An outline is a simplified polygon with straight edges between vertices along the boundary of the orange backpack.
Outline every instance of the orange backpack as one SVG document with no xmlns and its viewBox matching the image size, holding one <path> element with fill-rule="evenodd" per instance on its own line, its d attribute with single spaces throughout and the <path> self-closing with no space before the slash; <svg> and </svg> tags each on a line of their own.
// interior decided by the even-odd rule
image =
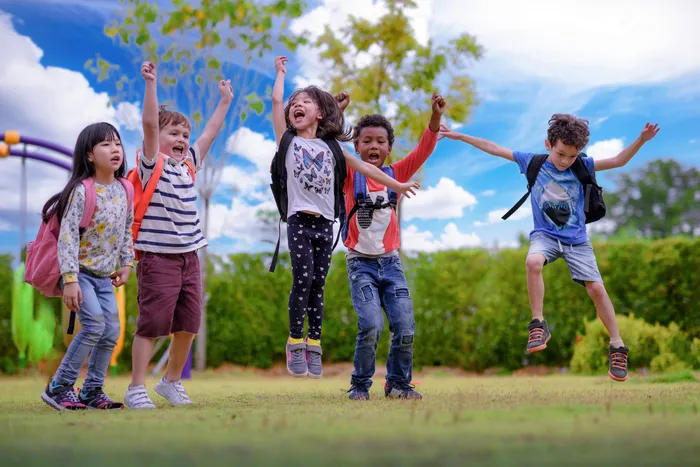
<svg viewBox="0 0 700 467">
<path fill-rule="evenodd" d="M 158 154 L 153 172 L 149 180 L 144 189 L 138 174 L 139 159 L 140 149 L 137 149 L 136 156 L 136 166 L 129 171 L 126 178 L 131 182 L 134 188 L 133 198 L 134 214 L 134 222 L 132 226 L 133 241 L 135 246 L 142 221 L 156 189 L 164 168 L 165 156 L 161 153 Z M 195 181 L 195 170 L 190 161 L 186 160 L 185 163 L 187 166 L 193 182 Z M 135 249 L 136 260 L 140 259 L 139 251 Z M 151 183 L 154 179 L 155 183 Z"/>
</svg>

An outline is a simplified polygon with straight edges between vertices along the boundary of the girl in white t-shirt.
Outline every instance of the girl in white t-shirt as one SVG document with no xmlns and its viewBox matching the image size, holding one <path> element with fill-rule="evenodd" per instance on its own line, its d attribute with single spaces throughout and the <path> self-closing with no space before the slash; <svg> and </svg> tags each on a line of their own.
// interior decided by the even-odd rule
<svg viewBox="0 0 700 467">
<path fill-rule="evenodd" d="M 322 372 L 320 340 L 324 305 L 324 286 L 332 256 L 335 197 L 335 159 L 329 145 L 323 140 L 333 139 L 343 142 L 350 141 L 351 137 L 345 129 L 344 118 L 336 100 L 332 95 L 312 85 L 295 91 L 284 106 L 283 99 L 287 58 L 283 56 L 275 58 L 276 79 L 272 94 L 272 114 L 277 146 L 287 130 L 295 133 L 286 155 L 288 205 L 287 210 L 287 235 L 292 267 L 293 281 L 288 304 L 290 332 L 286 345 L 287 367 L 291 375 L 321 378 Z M 344 163 L 373 180 L 409 197 L 419 185 L 415 180 L 401 184 L 377 168 L 351 155 L 343 147 Z M 304 320 L 307 313 L 309 317 L 308 336 L 304 338 Z"/>
</svg>

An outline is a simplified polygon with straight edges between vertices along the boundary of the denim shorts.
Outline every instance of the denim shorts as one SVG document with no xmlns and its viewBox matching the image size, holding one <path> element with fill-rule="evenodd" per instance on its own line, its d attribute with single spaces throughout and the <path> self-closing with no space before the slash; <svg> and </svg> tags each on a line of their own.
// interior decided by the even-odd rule
<svg viewBox="0 0 700 467">
<path fill-rule="evenodd" d="M 537 254 L 542 254 L 546 260 L 545 265 L 549 264 L 562 257 L 567 264 L 572 278 L 576 282 L 585 286 L 585 281 L 594 282 L 603 282 L 601 274 L 600 274 L 594 252 L 590 241 L 573 245 L 560 243 L 560 241 L 540 232 L 534 232 L 531 236 L 531 242 L 528 255 Z"/>
</svg>

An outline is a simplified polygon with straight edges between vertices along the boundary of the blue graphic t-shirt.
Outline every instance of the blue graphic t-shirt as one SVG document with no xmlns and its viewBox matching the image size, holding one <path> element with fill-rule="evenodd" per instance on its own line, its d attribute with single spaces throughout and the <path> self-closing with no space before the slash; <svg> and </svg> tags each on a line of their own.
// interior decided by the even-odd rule
<svg viewBox="0 0 700 467">
<path fill-rule="evenodd" d="M 544 233 L 567 244 L 576 244 L 586 242 L 588 238 L 586 231 L 584 205 L 584 195 L 582 186 L 571 168 L 561 171 L 547 159 L 542 166 L 532 190 L 530 199 L 533 213 L 534 228 L 531 233 L 538 232 Z M 514 160 L 520 167 L 521 173 L 526 174 L 528 164 L 535 154 L 531 153 L 513 152 Z M 582 161 L 591 174 L 594 170 L 594 159 L 586 156 Z"/>
</svg>

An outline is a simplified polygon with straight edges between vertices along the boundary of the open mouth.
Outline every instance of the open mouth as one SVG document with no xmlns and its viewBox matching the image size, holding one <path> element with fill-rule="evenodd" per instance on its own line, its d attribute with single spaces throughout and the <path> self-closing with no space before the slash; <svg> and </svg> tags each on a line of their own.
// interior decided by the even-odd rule
<svg viewBox="0 0 700 467">
<path fill-rule="evenodd" d="M 173 155 L 174 155 L 181 158 L 184 153 L 184 148 L 185 147 L 177 145 L 179 146 L 173 146 L 172 151 Z"/>
<path fill-rule="evenodd" d="M 379 162 L 380 158 L 379 154 L 375 153 L 370 153 L 368 156 L 368 162 L 372 163 L 373 164 Z"/>
<path fill-rule="evenodd" d="M 113 164 L 117 165 L 121 164 L 122 159 L 120 155 L 114 155 L 110 160 Z"/>
<path fill-rule="evenodd" d="M 296 109 L 293 113 L 293 117 L 295 122 L 300 122 L 305 117 L 305 113 L 303 109 Z"/>
</svg>

